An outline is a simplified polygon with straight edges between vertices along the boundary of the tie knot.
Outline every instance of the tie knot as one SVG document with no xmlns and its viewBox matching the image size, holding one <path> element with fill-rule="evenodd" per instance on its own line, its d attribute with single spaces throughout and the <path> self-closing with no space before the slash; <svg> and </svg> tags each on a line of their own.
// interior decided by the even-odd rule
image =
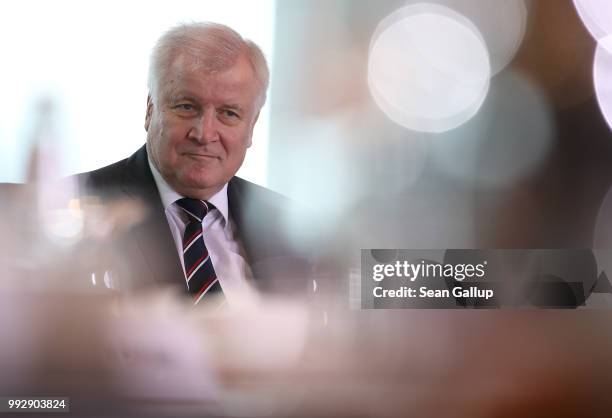
<svg viewBox="0 0 612 418">
<path fill-rule="evenodd" d="M 183 198 L 176 201 L 176 204 L 189 216 L 191 220 L 196 220 L 201 223 L 207 213 L 214 209 L 214 205 L 206 201 L 201 200 L 197 199 L 187 198 Z"/>
</svg>

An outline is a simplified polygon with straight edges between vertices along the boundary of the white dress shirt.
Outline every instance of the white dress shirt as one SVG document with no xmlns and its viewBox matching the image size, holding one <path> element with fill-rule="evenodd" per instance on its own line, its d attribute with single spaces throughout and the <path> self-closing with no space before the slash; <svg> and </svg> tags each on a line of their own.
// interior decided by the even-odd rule
<svg viewBox="0 0 612 418">
<path fill-rule="evenodd" d="M 225 295 L 230 303 L 238 298 L 244 299 L 245 294 L 253 294 L 248 281 L 253 277 L 244 257 L 244 251 L 240 242 L 235 234 L 235 227 L 229 216 L 227 189 L 227 183 L 223 188 L 208 200 L 216 207 L 204 217 L 202 224 L 204 240 L 221 287 Z M 186 214 L 174 203 L 178 200 L 185 197 L 172 190 L 149 158 L 149 165 L 159 192 L 184 274 L 184 264 L 182 242 L 188 220 Z"/>
</svg>

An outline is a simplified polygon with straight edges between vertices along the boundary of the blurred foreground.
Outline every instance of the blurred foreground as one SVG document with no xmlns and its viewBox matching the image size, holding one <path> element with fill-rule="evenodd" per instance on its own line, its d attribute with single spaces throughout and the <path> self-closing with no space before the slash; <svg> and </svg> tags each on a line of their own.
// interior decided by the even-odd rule
<svg viewBox="0 0 612 418">
<path fill-rule="evenodd" d="M 323 312 L 321 306 L 308 306 L 301 302 L 265 300 L 256 307 L 213 313 L 190 308 L 168 294 L 157 294 L 135 299 L 116 296 L 3 291 L 0 306 L 0 366 L 3 371 L 0 386 L 2 395 L 43 396 L 70 396 L 73 416 L 369 417 L 507 417 L 526 416 L 549 417 L 609 417 L 612 405 L 608 392 L 612 384 L 610 313 L 602 311 L 494 311 L 413 311 Z"/>
<path fill-rule="evenodd" d="M 345 305 L 346 294 L 320 291 L 315 284 L 308 295 L 250 296 L 222 310 L 212 309 L 213 304 L 194 307 L 174 289 L 154 289 L 136 292 L 104 265 L 118 257 L 103 244 L 139 219 L 138 207 L 99 208 L 95 202 L 69 198 L 70 184 L 58 183 L 46 200 L 39 200 L 41 190 L 35 186 L 4 186 L 0 222 L 0 396 L 70 396 L 72 416 L 349 417 L 609 417 L 612 405 L 608 391 L 612 388 L 612 345 L 611 314 L 607 311 L 453 311 L 391 310 L 349 311 Z M 68 197 L 68 205 L 61 209 L 62 196 Z"/>
</svg>

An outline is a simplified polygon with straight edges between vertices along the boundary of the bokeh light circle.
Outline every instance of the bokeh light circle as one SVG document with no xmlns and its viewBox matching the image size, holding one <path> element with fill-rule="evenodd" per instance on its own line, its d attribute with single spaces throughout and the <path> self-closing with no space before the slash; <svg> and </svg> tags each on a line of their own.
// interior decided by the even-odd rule
<svg viewBox="0 0 612 418">
<path fill-rule="evenodd" d="M 574 5 L 582 21 L 590 33 L 596 40 L 600 40 L 612 34 L 612 2 L 608 0 L 574 0 Z"/>
<path fill-rule="evenodd" d="M 379 107 L 391 120 L 411 130 L 436 133 L 453 129 L 463 124 L 477 113 L 487 94 L 491 72 L 489 57 L 486 45 L 478 30 L 467 18 L 448 8 L 432 4 L 416 4 L 399 9 L 381 21 L 372 39 L 368 64 L 368 84 L 374 100 Z"/>
<path fill-rule="evenodd" d="M 600 40 L 596 49 L 594 62 L 593 75 L 595 92 L 599 106 L 604 117 L 609 126 L 612 127 L 612 35 Z"/>
<path fill-rule="evenodd" d="M 523 40 L 527 24 L 528 11 L 524 0 L 485 1 L 479 0 L 430 0 L 430 2 L 444 6 L 454 10 L 467 18 L 477 27 L 485 41 L 488 49 L 492 75 L 496 74 L 505 68 L 513 59 Z M 423 0 L 406 0 L 405 6 L 421 2 Z"/>
</svg>

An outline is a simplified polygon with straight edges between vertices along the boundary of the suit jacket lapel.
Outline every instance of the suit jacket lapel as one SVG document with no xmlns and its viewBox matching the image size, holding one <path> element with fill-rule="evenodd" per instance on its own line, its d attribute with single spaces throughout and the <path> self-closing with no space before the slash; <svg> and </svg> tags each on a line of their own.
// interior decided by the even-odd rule
<svg viewBox="0 0 612 418">
<path fill-rule="evenodd" d="M 184 279 L 183 272 L 172 235 L 169 227 L 163 206 L 148 163 L 146 147 L 144 146 L 134 154 L 127 161 L 125 174 L 122 180 L 122 186 L 125 192 L 134 198 L 141 200 L 149 211 L 144 221 L 133 229 L 133 236 L 145 259 L 153 279 L 160 284 L 171 284 L 184 285 Z M 143 272 L 134 272 L 138 274 L 146 274 Z"/>
<path fill-rule="evenodd" d="M 229 215 L 235 226 L 235 235 L 241 239 L 246 254 L 247 262 L 251 261 L 254 255 L 255 248 L 254 248 L 250 241 L 248 231 L 246 231 L 245 218 L 245 212 L 244 207 L 246 203 L 246 199 L 244 195 L 244 191 L 235 177 L 228 182 L 228 203 Z"/>
<path fill-rule="evenodd" d="M 284 214 L 281 209 L 284 200 L 270 192 L 249 183 L 239 178 L 233 177 L 228 184 L 228 204 L 231 216 L 236 226 L 236 233 L 243 245 L 247 262 L 259 289 L 266 292 L 303 292 L 309 284 L 307 280 L 312 274 L 312 267 L 308 258 L 292 249 L 283 221 Z"/>
<path fill-rule="evenodd" d="M 249 214 L 250 211 L 247 205 L 252 205 L 252 201 L 247 197 L 246 191 L 238 178 L 234 177 L 228 182 L 228 202 L 229 214 L 235 226 L 235 234 L 240 240 L 244 249 L 246 262 L 250 267 L 254 279 L 261 277 L 258 270 L 258 262 L 262 257 L 261 251 L 263 247 L 256 241 L 257 233 L 254 229 L 255 227 L 254 219 Z"/>
</svg>

